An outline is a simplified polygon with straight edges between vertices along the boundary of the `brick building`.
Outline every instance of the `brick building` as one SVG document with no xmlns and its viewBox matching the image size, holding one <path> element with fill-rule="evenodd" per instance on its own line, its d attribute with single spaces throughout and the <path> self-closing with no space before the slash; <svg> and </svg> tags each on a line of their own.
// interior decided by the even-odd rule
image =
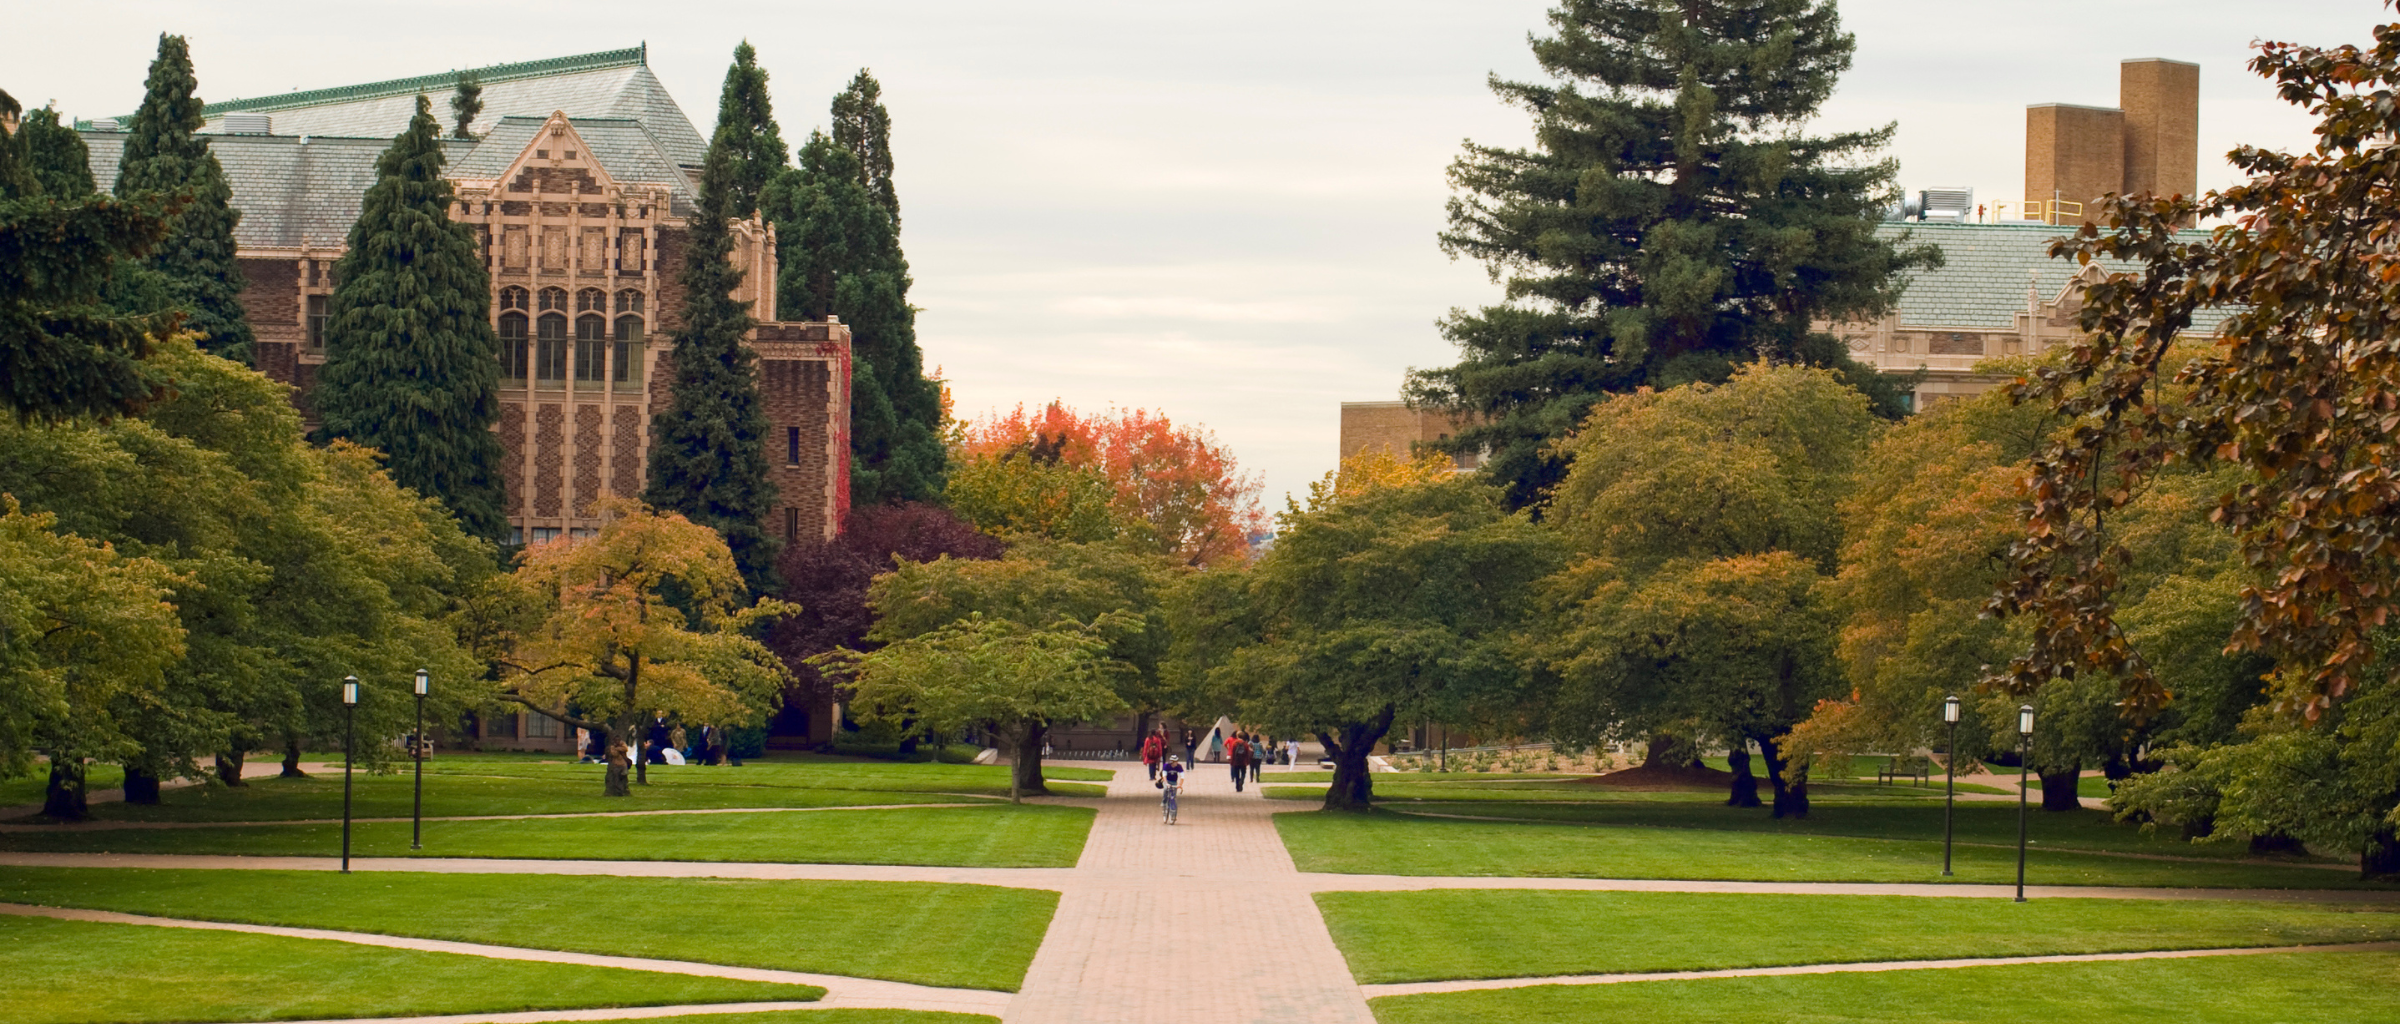
<svg viewBox="0 0 2400 1024">
<path fill-rule="evenodd" d="M 479 138 L 442 142 L 456 199 L 452 219 L 474 226 L 491 273 L 493 325 L 500 339 L 503 469 L 512 539 L 533 543 L 597 532 L 596 499 L 641 492 L 653 419 L 669 406 L 669 347 L 682 303 L 677 281 L 706 143 L 647 67 L 644 47 L 478 69 L 486 112 L 473 126 Z M 247 281 L 241 299 L 256 336 L 256 367 L 294 387 L 305 415 L 309 388 L 323 360 L 323 331 L 334 266 L 375 174 L 375 160 L 413 116 L 416 95 L 429 94 L 441 110 L 460 73 L 449 73 L 208 105 L 203 131 L 226 172 L 238 210 L 237 257 Z M 782 499 L 769 526 L 788 541 L 831 538 L 848 506 L 850 332 L 840 322 L 780 322 L 775 307 L 776 252 L 773 228 L 754 218 L 734 225 L 735 260 L 746 272 L 738 297 L 751 302 L 770 436 L 769 465 Z M 563 749 L 573 742 L 547 719 L 481 722 L 483 738 L 520 746 Z M 126 136 L 115 121 L 78 124 L 102 186 L 114 181 Z M 830 709 L 791 708 L 777 720 L 817 739 L 829 737 Z"/>
</svg>

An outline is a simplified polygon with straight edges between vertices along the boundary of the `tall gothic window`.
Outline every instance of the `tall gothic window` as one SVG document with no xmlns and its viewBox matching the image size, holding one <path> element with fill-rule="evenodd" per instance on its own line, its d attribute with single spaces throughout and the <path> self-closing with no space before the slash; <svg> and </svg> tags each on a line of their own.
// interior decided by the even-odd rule
<svg viewBox="0 0 2400 1024">
<path fill-rule="evenodd" d="M 632 384 L 641 381 L 643 325 L 640 316 L 620 316 L 616 321 L 613 346 L 615 363 L 612 379 L 619 384 Z"/>
<path fill-rule="evenodd" d="M 499 318 L 498 329 L 502 375 L 506 379 L 521 381 L 526 378 L 528 367 L 528 324 L 526 316 L 519 312 L 507 312 Z"/>
<path fill-rule="evenodd" d="M 575 380 L 595 382 L 605 380 L 604 365 L 608 345 L 607 324 L 603 317 L 596 315 L 585 315 L 576 320 Z"/>
<path fill-rule="evenodd" d="M 537 379 L 541 381 L 563 381 L 565 377 L 567 321 L 565 315 L 549 314 L 541 317 L 537 323 L 538 331 L 535 348 Z"/>
</svg>

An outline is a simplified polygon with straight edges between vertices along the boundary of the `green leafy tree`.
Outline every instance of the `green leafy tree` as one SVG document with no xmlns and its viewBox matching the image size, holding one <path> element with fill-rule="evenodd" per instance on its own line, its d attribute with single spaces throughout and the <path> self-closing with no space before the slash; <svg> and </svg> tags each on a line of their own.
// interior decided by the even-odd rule
<svg viewBox="0 0 2400 1024">
<path fill-rule="evenodd" d="M 945 484 L 945 499 L 954 512 L 980 530 L 1000 537 L 1039 537 L 1072 542 L 1105 542 L 1125 536 L 1134 524 L 1115 504 L 1116 493 L 1108 478 L 1095 468 L 1071 465 L 1037 451 L 1020 451 L 997 456 L 969 457 L 956 465 Z"/>
<path fill-rule="evenodd" d="M 1604 394 L 1727 378 L 1736 365 L 1764 357 L 1835 368 L 1889 416 L 1904 409 L 1898 388 L 1857 363 L 1812 320 L 1878 316 L 1894 299 L 1897 272 L 1939 259 L 1930 248 L 1907 249 L 1874 234 L 1894 191 L 1896 164 L 1871 158 L 1890 139 L 1892 128 L 1817 136 L 1804 130 L 1850 63 L 1854 38 L 1841 31 L 1833 0 L 1565 0 L 1548 15 L 1554 34 L 1533 39 L 1532 50 L 1550 83 L 1491 81 L 1497 95 L 1533 115 L 1536 142 L 1530 150 L 1470 144 L 1453 165 L 1444 252 L 1481 261 L 1506 290 L 1504 303 L 1448 315 L 1441 328 L 1464 357 L 1454 366 L 1412 373 L 1411 400 L 1466 413 L 1476 421 L 1441 446 L 1451 452 L 1491 451 L 1488 472 L 1506 485 L 1511 506 L 1534 505 L 1565 476 L 1565 456 L 1547 443 L 1573 429 Z"/>
<path fill-rule="evenodd" d="M 1246 570 L 1210 569 L 1178 591 L 1175 672 L 1239 708 L 1239 719 L 1283 735 L 1314 734 L 1336 762 L 1324 805 L 1327 810 L 1367 810 L 1373 795 L 1367 758 L 1397 720 L 1500 721 L 1530 695 L 1521 649 L 1535 604 L 1536 584 L 1559 566 L 1559 549 L 1552 534 L 1502 509 L 1498 491 L 1473 480 L 1457 478 L 1392 486 L 1344 488 L 1334 479 L 1316 488 L 1308 505 L 1284 512 L 1276 545 Z"/>
<path fill-rule="evenodd" d="M 231 187 L 207 140 L 196 133 L 203 123 L 203 110 L 186 41 L 180 36 L 161 34 L 158 55 L 150 67 L 145 96 L 134 117 L 121 157 L 114 192 L 121 200 L 148 193 L 180 197 L 165 242 L 121 276 L 114 299 L 120 307 L 139 312 L 171 310 L 183 313 L 182 328 L 199 333 L 203 349 L 239 361 L 249 360 L 253 336 L 238 295 L 246 282 L 236 261 L 234 233 L 241 214 L 230 205 Z"/>
<path fill-rule="evenodd" d="M 941 435 L 945 420 L 941 388 L 926 375 L 914 330 L 915 309 L 906 301 L 911 278 L 897 239 L 897 222 L 872 191 L 858 155 L 823 133 L 814 133 L 799 152 L 799 166 L 785 171 L 768 188 L 760 208 L 776 226 L 779 249 L 778 303 L 784 315 L 808 319 L 837 316 L 852 329 L 853 346 L 851 494 L 861 504 L 932 499 L 942 491 L 948 454 Z"/>
<path fill-rule="evenodd" d="M 1041 792 L 1039 754 L 1042 738 L 1053 725 L 1101 718 L 1126 707 L 1112 683 L 1123 667 L 1110 656 L 1110 615 L 1086 624 L 1066 619 L 1043 628 L 974 614 L 918 635 L 896 639 L 868 655 L 842 648 L 816 660 L 831 674 L 847 679 L 852 693 L 851 707 L 869 720 L 898 722 L 937 735 L 956 735 L 973 728 L 988 728 L 1009 743 L 1019 756 L 1011 778 L 1011 802 L 1018 802 L 1025 791 Z"/>
<path fill-rule="evenodd" d="M 1690 728 L 1727 741 L 1735 771 L 1730 804 L 1759 804 L 1746 748 L 1755 741 L 1767 760 L 1776 817 L 1806 815 L 1805 773 L 1787 771 L 1778 741 L 1822 698 L 1838 693 L 1842 675 L 1834 657 L 1834 620 L 1819 591 L 1834 565 L 1841 534 L 1836 512 L 1874 425 L 1866 399 L 1827 370 L 1753 363 L 1723 385 L 1697 384 L 1614 397 L 1594 407 L 1580 430 L 1561 443 L 1574 460 L 1547 518 L 1576 554 L 1574 562 L 1543 586 L 1553 621 L 1533 646 L 1557 681 L 1544 730 L 1563 739 Z"/>
<path fill-rule="evenodd" d="M 395 481 L 449 504 L 469 533 L 497 543 L 506 537 L 500 445 L 492 429 L 499 415 L 497 345 L 489 320 L 490 279 L 471 229 L 448 218 L 453 196 L 444 169 L 439 128 L 426 97 L 418 96 L 416 116 L 378 160 L 378 174 L 338 263 L 326 334 L 326 360 L 310 398 L 321 420 L 317 440 L 345 439 L 383 452 Z"/>
<path fill-rule="evenodd" d="M 892 176 L 893 164 L 890 143 L 890 115 L 880 101 L 880 83 L 863 67 L 832 103 L 831 135 L 834 142 L 858 157 L 860 184 L 891 219 L 893 235 L 898 235 L 901 218 Z"/>
<path fill-rule="evenodd" d="M 478 76 L 471 72 L 462 72 L 457 81 L 454 93 L 449 102 L 454 121 L 453 138 L 467 140 L 476 138 L 470 128 L 485 106 L 482 97 L 483 87 Z"/>
<path fill-rule="evenodd" d="M 155 196 L 128 200 L 90 194 L 88 168 L 78 190 L 63 194 L 49 190 L 53 181 L 77 190 L 78 179 L 44 171 L 59 157 L 56 132 L 44 129 L 38 113 L 14 133 L 0 125 L 0 401 L 19 422 L 137 413 L 160 395 L 163 380 L 141 361 L 150 352 L 152 332 L 163 326 L 163 317 L 112 312 L 103 296 L 111 275 L 121 261 L 140 258 L 157 246 L 168 230 Z M 0 112 L 11 118 L 21 109 L 5 92 L 0 92 Z"/>
<path fill-rule="evenodd" d="M 748 304 L 732 297 L 744 274 L 732 262 L 733 241 L 728 221 L 743 214 L 747 175 L 756 152 L 755 125 L 728 119 L 720 123 L 703 167 L 698 208 L 689 219 L 685 259 L 678 278 L 685 292 L 680 326 L 673 334 L 670 408 L 654 419 L 645 502 L 719 531 L 753 592 L 772 593 L 775 560 L 781 544 L 764 525 L 778 495 L 768 473 L 765 439 L 769 427 L 759 386 L 757 358 L 744 339 L 755 323 Z M 725 111 L 747 109 L 741 99 L 755 85 L 763 111 L 763 72 L 745 66 L 749 49 L 745 43 L 726 79 Z"/>
</svg>

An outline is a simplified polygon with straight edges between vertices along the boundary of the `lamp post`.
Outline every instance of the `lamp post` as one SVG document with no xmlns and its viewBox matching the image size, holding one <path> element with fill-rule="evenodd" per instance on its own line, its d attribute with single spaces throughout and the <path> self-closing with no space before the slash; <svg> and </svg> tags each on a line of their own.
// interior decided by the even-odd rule
<svg viewBox="0 0 2400 1024">
<path fill-rule="evenodd" d="M 2030 747 L 2030 739 L 2034 730 L 2035 712 L 2031 705 L 2020 705 L 2018 717 L 2018 731 L 2020 735 L 2020 837 L 2015 902 L 2021 903 L 2027 901 L 2024 894 L 2027 835 L 2028 791 Z"/>
<path fill-rule="evenodd" d="M 421 849 L 423 763 L 427 750 L 427 742 L 424 730 L 424 704 L 429 691 L 430 676 L 427 670 L 420 668 L 414 675 L 414 690 L 416 701 L 416 729 L 414 739 L 415 772 L 414 797 L 412 816 L 412 850 Z"/>
<path fill-rule="evenodd" d="M 354 711 L 359 699 L 359 680 L 351 674 L 343 679 L 342 698 L 345 711 L 344 777 L 345 775 L 341 873 L 348 873 L 351 852 L 353 773 L 355 757 L 354 728 Z"/>
<path fill-rule="evenodd" d="M 1953 694 L 1945 700 L 1943 706 L 1943 718 L 1948 730 L 1945 818 L 1944 866 L 1941 874 L 1945 877 L 1952 877 L 1952 852 L 1954 829 L 1955 786 L 1957 747 L 1955 739 L 1961 712 L 1961 700 Z"/>
</svg>

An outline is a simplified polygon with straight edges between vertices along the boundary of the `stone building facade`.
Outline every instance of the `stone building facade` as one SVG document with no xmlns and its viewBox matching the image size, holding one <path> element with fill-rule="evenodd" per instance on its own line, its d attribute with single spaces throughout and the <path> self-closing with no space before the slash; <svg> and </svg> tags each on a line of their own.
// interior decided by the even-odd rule
<svg viewBox="0 0 2400 1024">
<path fill-rule="evenodd" d="M 636 49 L 478 69 L 489 117 L 473 126 L 479 137 L 442 142 L 455 199 L 451 219 L 474 227 L 491 277 L 493 326 L 500 340 L 503 471 L 513 541 L 536 543 L 597 533 L 599 498 L 642 492 L 653 422 L 670 404 L 671 344 L 683 298 L 678 280 L 706 144 L 646 67 L 646 50 Z M 243 217 L 235 233 L 258 369 L 293 386 L 302 411 L 324 355 L 324 330 L 335 265 L 375 175 L 375 160 L 413 114 L 415 96 L 429 93 L 440 110 L 459 73 L 451 73 L 209 105 L 205 127 Z M 746 272 L 736 297 L 751 303 L 762 390 L 770 426 L 768 463 L 781 497 L 768 528 L 788 541 L 830 539 L 848 511 L 851 332 L 839 321 L 781 322 L 775 309 L 776 250 L 773 229 L 756 218 L 734 224 L 735 262 Z M 479 723 L 482 739 L 534 749 L 570 749 L 573 739 L 540 715 Z M 113 183 L 126 136 L 113 121 L 79 124 L 99 182 Z M 800 709 L 814 740 L 828 738 L 831 715 Z"/>
</svg>

